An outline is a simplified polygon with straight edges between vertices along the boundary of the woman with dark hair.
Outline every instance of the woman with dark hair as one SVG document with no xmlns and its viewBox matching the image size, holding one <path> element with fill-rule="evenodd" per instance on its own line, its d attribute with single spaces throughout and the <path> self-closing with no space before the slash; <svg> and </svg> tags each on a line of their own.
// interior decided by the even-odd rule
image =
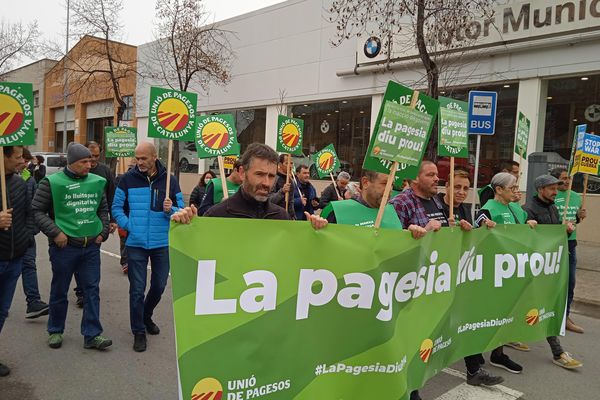
<svg viewBox="0 0 600 400">
<path fill-rule="evenodd" d="M 34 156 L 37 162 L 34 166 L 32 171 L 31 171 L 37 185 L 46 175 L 46 167 L 47 166 L 43 165 L 44 161 L 45 161 L 43 156 L 39 155 Z"/>
<path fill-rule="evenodd" d="M 211 179 L 216 178 L 216 174 L 210 170 L 207 170 L 201 177 L 197 185 L 192 192 L 190 196 L 190 200 L 189 205 L 195 205 L 196 207 L 200 207 L 206 190 L 206 186 Z"/>
</svg>

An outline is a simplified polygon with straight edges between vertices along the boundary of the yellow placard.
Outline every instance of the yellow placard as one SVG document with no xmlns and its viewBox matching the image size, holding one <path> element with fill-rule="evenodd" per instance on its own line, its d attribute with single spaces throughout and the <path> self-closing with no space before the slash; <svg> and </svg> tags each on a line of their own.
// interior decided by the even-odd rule
<svg viewBox="0 0 600 400">
<path fill-rule="evenodd" d="M 224 158 L 223 156 L 224 164 L 224 169 L 233 169 L 234 167 L 234 165 L 238 158 L 237 156 L 225 156 Z"/>
</svg>

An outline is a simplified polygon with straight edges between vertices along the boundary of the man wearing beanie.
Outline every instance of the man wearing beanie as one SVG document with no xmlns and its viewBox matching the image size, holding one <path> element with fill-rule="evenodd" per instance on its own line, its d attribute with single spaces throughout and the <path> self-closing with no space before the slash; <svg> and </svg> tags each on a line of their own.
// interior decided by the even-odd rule
<svg viewBox="0 0 600 400">
<path fill-rule="evenodd" d="M 99 317 L 100 245 L 108 237 L 109 231 L 108 207 L 104 191 L 106 180 L 99 176 L 89 173 L 91 166 L 91 153 L 85 146 L 72 142 L 67 149 L 67 166 L 65 170 L 46 177 L 40 183 L 32 204 L 35 221 L 40 229 L 49 239 L 49 252 L 53 275 L 51 285 L 48 327 L 49 338 L 48 345 L 52 348 L 61 348 L 68 305 L 67 297 L 70 284 L 74 273 L 78 273 L 84 296 L 84 301 L 81 332 L 84 337 L 84 348 L 102 350 L 113 344 L 111 340 L 101 335 L 102 329 Z"/>
</svg>

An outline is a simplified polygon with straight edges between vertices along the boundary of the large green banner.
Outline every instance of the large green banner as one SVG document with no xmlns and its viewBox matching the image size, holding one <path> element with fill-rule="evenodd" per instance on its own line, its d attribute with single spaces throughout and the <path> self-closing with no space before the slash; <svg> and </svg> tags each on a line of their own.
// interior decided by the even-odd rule
<svg viewBox="0 0 600 400">
<path fill-rule="evenodd" d="M 180 387 L 182 399 L 391 399 L 408 399 L 408 394 L 451 363 L 467 355 L 489 350 L 511 341 L 535 342 L 561 332 L 566 300 L 568 268 L 565 226 L 504 226 L 467 232 L 448 227 L 417 241 L 404 231 L 332 225 L 315 232 L 308 223 L 210 218 L 195 218 L 190 225 L 173 225 L 170 234 L 170 254 Z M 235 251 L 231 251 L 231 231 L 236 233 Z"/>
</svg>

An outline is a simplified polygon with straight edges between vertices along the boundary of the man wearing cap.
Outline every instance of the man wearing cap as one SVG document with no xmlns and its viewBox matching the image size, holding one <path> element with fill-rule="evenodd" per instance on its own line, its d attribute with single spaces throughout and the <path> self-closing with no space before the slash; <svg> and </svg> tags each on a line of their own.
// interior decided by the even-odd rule
<svg viewBox="0 0 600 400">
<path fill-rule="evenodd" d="M 538 224 L 562 224 L 558 211 L 554 201 L 557 195 L 559 183 L 563 182 L 551 175 L 541 175 L 535 179 L 534 184 L 537 193 L 534 197 L 530 198 L 525 207 L 529 219 L 537 221 Z M 581 362 L 573 358 L 569 353 L 564 351 L 557 336 L 547 337 L 553 356 L 553 363 L 567 369 L 574 369 L 582 366 Z M 566 233 L 571 235 L 575 230 L 575 225 L 571 222 L 566 222 Z"/>
<path fill-rule="evenodd" d="M 107 201 L 103 191 L 107 181 L 99 176 L 89 173 L 91 166 L 91 153 L 85 146 L 72 142 L 67 149 L 67 167 L 62 171 L 46 177 L 40 183 L 32 204 L 35 221 L 40 229 L 49 239 L 49 252 L 53 275 L 51 285 L 48 330 L 49 335 L 48 344 L 50 348 L 58 348 L 62 346 L 67 310 L 67 295 L 74 273 L 78 273 L 83 290 L 84 298 L 81 332 L 84 337 L 84 348 L 102 350 L 112 345 L 112 341 L 101 335 L 103 329 L 99 319 L 100 244 L 107 239 L 109 231 L 109 222 Z"/>
</svg>

